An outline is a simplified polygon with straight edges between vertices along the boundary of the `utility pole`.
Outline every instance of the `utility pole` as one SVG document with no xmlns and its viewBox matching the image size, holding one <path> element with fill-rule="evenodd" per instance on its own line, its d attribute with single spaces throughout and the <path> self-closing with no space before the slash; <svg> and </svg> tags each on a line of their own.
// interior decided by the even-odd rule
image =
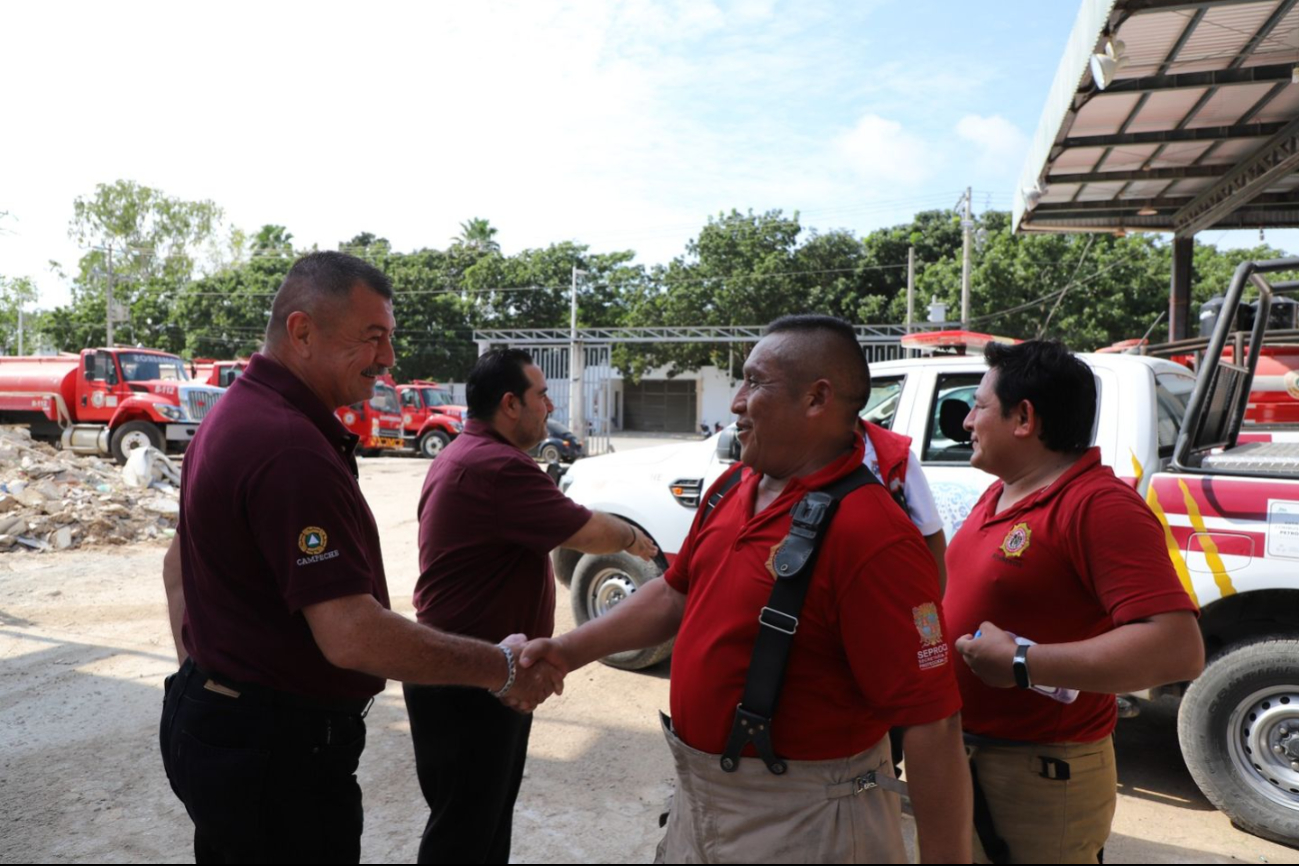
<svg viewBox="0 0 1299 866">
<path fill-rule="evenodd" d="M 24 356 L 24 311 L 21 301 L 18 307 L 18 321 L 17 344 L 17 356 Z"/>
<path fill-rule="evenodd" d="M 973 225 L 971 210 L 972 202 L 972 188 L 967 187 L 964 197 L 964 213 L 961 225 L 963 230 L 962 290 L 961 297 L 962 304 L 961 311 L 961 328 L 968 331 L 970 323 L 970 286 L 971 252 Z"/>
<path fill-rule="evenodd" d="M 107 258 L 106 287 L 106 346 L 110 349 L 114 344 L 114 333 L 113 329 L 114 315 L 113 284 L 112 251 L 111 244 L 106 248 Z"/>
<path fill-rule="evenodd" d="M 908 254 L 907 279 L 907 298 L 906 331 L 909 335 L 913 330 L 914 317 L 915 269 L 915 252 L 914 247 L 909 247 Z"/>
<path fill-rule="evenodd" d="M 573 266 L 572 270 L 569 367 L 570 381 L 570 391 L 569 424 L 574 434 L 582 441 L 587 440 L 584 407 L 583 382 L 585 369 L 584 347 L 578 338 L 577 327 L 577 285 L 578 275 L 587 273 Z"/>
</svg>

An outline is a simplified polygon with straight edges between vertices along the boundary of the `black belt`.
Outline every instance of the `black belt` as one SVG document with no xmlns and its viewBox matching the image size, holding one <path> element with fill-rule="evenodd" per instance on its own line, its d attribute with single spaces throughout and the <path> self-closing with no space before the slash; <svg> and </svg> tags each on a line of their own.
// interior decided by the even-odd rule
<svg viewBox="0 0 1299 866">
<path fill-rule="evenodd" d="M 189 659 L 186 663 L 193 666 L 194 675 L 189 680 L 188 688 L 202 690 L 234 699 L 246 699 L 260 705 L 365 717 L 374 702 L 374 698 L 326 698 L 305 696 L 271 688 L 263 685 L 238 682 L 223 675 L 207 671 Z"/>
</svg>

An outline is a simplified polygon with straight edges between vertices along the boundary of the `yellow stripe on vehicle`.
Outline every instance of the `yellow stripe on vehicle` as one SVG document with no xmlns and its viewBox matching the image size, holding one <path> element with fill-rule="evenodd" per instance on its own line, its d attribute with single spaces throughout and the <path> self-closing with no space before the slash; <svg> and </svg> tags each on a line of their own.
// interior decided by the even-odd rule
<svg viewBox="0 0 1299 866">
<path fill-rule="evenodd" d="M 1216 545 L 1209 534 L 1200 510 L 1185 481 L 1179 478 L 1178 483 L 1183 494 L 1188 516 L 1195 531 L 1201 534 L 1200 540 L 1206 559 L 1222 597 L 1226 597 L 1236 593 L 1233 583 L 1228 575 Z"/>
<path fill-rule="evenodd" d="M 1171 531 L 1169 522 L 1159 502 L 1155 485 L 1153 481 L 1148 490 L 1146 501 L 1163 528 L 1167 550 L 1175 570 L 1184 589 L 1193 602 L 1199 608 L 1199 603 L 1186 562 Z"/>
</svg>

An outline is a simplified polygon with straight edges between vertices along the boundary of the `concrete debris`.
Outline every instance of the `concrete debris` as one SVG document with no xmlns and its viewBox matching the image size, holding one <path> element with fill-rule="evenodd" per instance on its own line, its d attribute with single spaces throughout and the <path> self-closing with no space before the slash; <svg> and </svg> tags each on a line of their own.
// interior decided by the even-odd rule
<svg viewBox="0 0 1299 866">
<path fill-rule="evenodd" d="M 27 428 L 0 426 L 0 555 L 64 550 L 101 545 L 119 545 L 173 537 L 179 512 L 179 462 L 151 448 L 141 450 L 153 452 L 135 459 L 137 468 L 129 484 L 120 466 L 98 457 L 77 455 L 32 439 Z"/>
</svg>

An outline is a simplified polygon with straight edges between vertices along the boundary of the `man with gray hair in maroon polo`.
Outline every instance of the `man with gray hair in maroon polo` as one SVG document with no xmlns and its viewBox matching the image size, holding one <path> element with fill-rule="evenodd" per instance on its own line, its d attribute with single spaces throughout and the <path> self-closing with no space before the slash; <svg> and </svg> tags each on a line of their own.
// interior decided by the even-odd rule
<svg viewBox="0 0 1299 866">
<path fill-rule="evenodd" d="M 392 289 L 385 274 L 359 259 L 336 252 L 317 252 L 295 262 L 274 299 L 264 347 L 205 420 L 185 455 L 178 534 L 164 561 L 164 578 L 180 670 L 167 679 L 160 734 L 164 768 L 195 826 L 194 851 L 196 862 L 359 862 L 363 819 L 360 790 L 354 775 L 365 740 L 364 715 L 386 679 L 476 687 L 528 711 L 562 684 L 552 670 L 537 676 L 515 665 L 521 635 L 496 643 L 439 632 L 390 611 L 377 527 L 357 482 L 356 440 L 333 415 L 335 408 L 372 397 L 375 379 L 394 363 Z"/>
</svg>

